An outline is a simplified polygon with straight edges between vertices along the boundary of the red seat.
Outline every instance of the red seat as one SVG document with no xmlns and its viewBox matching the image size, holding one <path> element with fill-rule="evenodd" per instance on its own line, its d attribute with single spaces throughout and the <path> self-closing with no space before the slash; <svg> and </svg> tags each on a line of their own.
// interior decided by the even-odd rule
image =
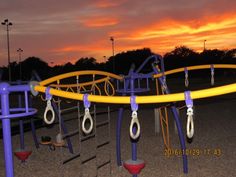
<svg viewBox="0 0 236 177">
<path fill-rule="evenodd" d="M 126 161 L 125 161 L 123 165 L 124 165 L 124 167 L 128 170 L 130 174 L 135 175 L 140 173 L 141 171 L 145 166 L 145 164 L 143 160 L 138 159 L 135 161 L 130 159 Z"/>
</svg>

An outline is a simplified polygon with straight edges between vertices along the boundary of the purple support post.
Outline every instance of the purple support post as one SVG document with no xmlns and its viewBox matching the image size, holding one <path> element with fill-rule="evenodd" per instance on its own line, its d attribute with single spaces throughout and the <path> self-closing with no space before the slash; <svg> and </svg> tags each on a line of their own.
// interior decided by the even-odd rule
<svg viewBox="0 0 236 177">
<path fill-rule="evenodd" d="M 137 141 L 135 140 L 131 140 L 131 142 L 132 150 L 131 148 L 132 154 L 132 160 L 135 161 L 137 160 Z M 131 76 L 130 83 L 131 97 L 135 96 L 134 95 L 134 80 L 133 76 L 134 74 L 132 71 Z M 136 133 L 136 127 L 132 127 L 134 128 L 132 130 L 135 135 Z M 137 177 L 137 173 L 136 175 L 133 175 L 133 177 Z M 131 102 L 131 108 L 132 106 L 133 102 L 132 104 Z M 135 102 L 134 104 L 136 104 Z"/>
<path fill-rule="evenodd" d="M 24 124 L 22 123 L 24 123 L 22 118 L 21 117 L 19 121 L 20 133 L 20 148 L 22 151 L 25 147 L 24 142 Z M 20 93 L 19 92 L 18 99 L 18 107 L 21 108 L 22 108 L 22 99 L 21 101 L 22 98 Z M 20 84 L 20 81 L 18 81 L 18 84 Z"/>
<path fill-rule="evenodd" d="M 173 113 L 177 128 L 180 142 L 182 152 L 186 152 L 185 138 L 184 137 L 182 127 L 177 109 L 174 103 L 173 103 L 171 107 L 171 109 L 172 113 Z M 188 166 L 187 155 L 183 153 L 182 155 L 183 163 L 183 169 L 184 173 L 188 173 Z M 166 87 L 165 92 L 166 94 L 170 94 L 170 92 L 168 88 L 169 87 Z M 163 85 L 164 83 L 163 78 L 158 78 L 161 84 Z M 157 74 L 159 73 L 157 69 L 154 66 L 153 68 L 154 72 Z M 164 72 L 163 70 L 162 72 Z"/>
<path fill-rule="evenodd" d="M 2 121 L 3 135 L 4 151 L 5 163 L 5 167 L 6 177 L 14 177 L 13 162 L 12 151 L 11 132 L 11 126 L 10 119 L 8 118 L 3 118 Z M 2 115 L 5 116 L 6 116 L 10 114 L 9 107 L 9 89 L 8 91 L 9 84 L 5 83 L 1 83 L 0 86 L 1 101 L 1 105 Z"/>
<path fill-rule="evenodd" d="M 120 147 L 121 137 L 121 128 L 123 116 L 124 108 L 122 107 L 120 107 L 119 110 L 117 122 L 116 127 L 116 152 L 117 164 L 118 166 L 122 166 L 121 157 L 121 151 Z"/>
</svg>

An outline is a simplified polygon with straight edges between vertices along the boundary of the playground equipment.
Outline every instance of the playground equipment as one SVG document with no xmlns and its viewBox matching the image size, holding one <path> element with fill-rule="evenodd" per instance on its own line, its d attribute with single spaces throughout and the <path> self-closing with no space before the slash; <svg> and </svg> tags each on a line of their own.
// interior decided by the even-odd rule
<svg viewBox="0 0 236 177">
<path fill-rule="evenodd" d="M 1 83 L 0 83 L 1 105 L 1 113 L 0 118 L 2 121 L 3 132 L 4 152 L 5 161 L 6 177 L 12 177 L 14 176 L 13 167 L 12 146 L 11 137 L 11 119 L 27 117 L 28 116 L 34 115 L 37 111 L 36 109 L 32 108 L 29 107 L 29 102 L 28 93 L 30 90 L 30 86 L 25 84 L 19 85 L 10 85 L 7 83 L 3 82 Z M 15 108 L 11 108 L 11 106 L 9 102 L 9 95 L 12 93 L 24 93 L 24 107 Z M 24 151 L 24 140 L 22 135 L 21 138 L 21 151 L 17 152 L 16 151 L 17 157 L 19 157 L 23 162 L 30 154 L 29 150 L 28 152 Z"/>
<path fill-rule="evenodd" d="M 231 84 L 223 86 L 213 88 L 194 91 L 186 93 L 187 92 L 181 93 L 170 94 L 166 84 L 166 75 L 176 72 L 184 71 L 184 68 L 172 71 L 163 72 L 153 65 L 154 73 L 153 78 L 158 78 L 163 88 L 166 95 L 160 95 L 140 96 L 136 96 L 135 100 L 136 104 L 140 104 L 163 103 L 169 103 L 179 101 L 184 101 L 188 102 L 188 99 L 186 99 L 187 95 L 193 99 L 205 98 L 235 92 L 236 90 L 236 84 Z M 132 95 L 130 96 L 118 96 L 96 95 L 91 95 L 93 94 L 87 96 L 87 100 L 94 103 L 101 103 L 124 104 L 131 104 L 131 99 Z M 55 96 L 82 101 L 84 98 L 84 94 L 80 93 L 76 93 L 68 91 L 59 90 L 51 87 L 49 93 Z M 60 79 L 65 79 L 65 78 L 73 75 L 73 76 L 80 73 L 69 73 L 62 75 L 57 76 L 44 81 L 39 83 L 39 84 L 34 86 L 34 90 L 40 92 L 44 92 L 45 94 L 46 89 L 46 85 L 53 83 Z M 178 114 L 175 106 L 171 106 L 171 108 L 175 118 L 179 134 L 181 143 L 181 149 L 183 150 L 187 149 L 185 147 L 184 137 L 180 123 L 178 119 Z M 203 65 L 201 66 L 191 67 L 187 67 L 188 70 L 208 68 L 212 67 L 212 65 Z M 214 65 L 214 68 L 236 68 L 236 65 Z M 183 155 L 184 171 L 187 174 L 187 157 Z M 191 118 L 189 118 L 189 131 L 190 135 L 193 135 L 193 129 L 191 129 Z M 133 91 L 125 86 L 122 91 L 125 90 L 130 93 Z M 87 74 L 91 74 L 95 71 L 82 71 Z M 133 164 L 128 161 L 128 163 L 124 163 L 125 166 Z M 158 57 L 157 58 L 162 62 L 162 58 Z M 131 172 L 135 177 L 136 172 Z M 191 108 L 191 103 L 189 106 L 187 103 L 187 107 Z M 193 116 L 190 112 L 189 117 Z M 121 77 L 117 76 L 121 81 Z M 123 80 L 126 78 L 124 76 Z M 142 165 L 145 163 L 141 163 Z M 163 69 L 163 63 L 162 66 Z"/>
<path fill-rule="evenodd" d="M 139 123 L 137 111 L 139 103 L 140 104 L 171 103 L 170 105 L 177 127 L 179 135 L 181 147 L 181 150 L 186 150 L 185 141 L 176 106 L 171 102 L 181 101 L 185 101 L 188 109 L 187 132 L 188 136 L 192 137 L 194 132 L 193 127 L 193 113 L 192 108 L 193 104 L 192 100 L 197 99 L 210 97 L 236 92 L 236 84 L 231 84 L 223 86 L 188 92 L 171 94 L 167 86 L 166 77 L 167 75 L 187 70 L 217 68 L 236 68 L 236 65 L 206 65 L 183 68 L 165 72 L 163 59 L 159 55 L 155 55 L 148 58 L 148 60 L 154 60 L 153 71 L 147 74 L 140 74 L 141 67 L 135 71 L 135 67 L 131 67 L 129 74 L 124 77 L 105 72 L 97 71 L 80 71 L 59 75 L 40 82 L 31 83 L 30 88 L 33 94 L 35 95 L 39 92 L 45 94 L 49 94 L 50 97 L 47 101 L 52 103 L 47 105 L 52 106 L 46 110 L 54 111 L 58 110 L 53 108 L 53 97 L 56 97 L 75 100 L 84 102 L 85 112 L 83 117 L 83 121 L 78 123 L 83 129 L 79 130 L 80 142 L 82 142 L 92 138 L 96 137 L 96 130 L 98 127 L 109 123 L 110 116 L 108 113 L 108 119 L 105 123 L 97 124 L 96 119 L 96 107 L 94 107 L 94 115 L 90 114 L 90 104 L 100 103 L 117 104 L 127 104 L 131 105 L 132 113 L 132 118 L 129 130 L 132 144 L 132 158 L 123 162 L 119 153 L 119 136 L 121 124 L 120 119 L 117 123 L 117 163 L 119 166 L 123 165 L 134 177 L 137 176 L 145 165 L 144 160 L 137 159 L 137 151 L 136 144 L 140 135 L 140 130 L 142 127 Z M 148 83 L 150 78 L 157 78 L 162 88 L 164 95 L 137 96 L 136 93 L 144 93 L 150 90 Z M 119 80 L 117 86 L 120 84 L 119 81 L 123 80 L 123 88 L 117 89 L 117 93 L 121 94 L 121 96 L 114 96 L 115 92 L 111 79 Z M 83 75 L 92 75 L 92 81 L 82 83 L 78 82 L 79 78 Z M 187 163 L 187 156 L 183 154 L 183 165 L 184 173 L 188 172 Z M 1 83 L 1 94 L 6 94 L 5 91 L 9 87 Z M 6 174 L 10 175 L 6 177 L 12 177 L 13 166 L 11 164 Z M 147 79 L 146 87 L 141 88 L 141 84 L 137 84 L 143 79 Z M 83 160 L 81 164 L 87 163 L 90 159 L 97 159 L 96 154 L 89 158 L 84 160 Z M 96 149 L 104 145 L 109 144 L 109 141 L 98 145 L 95 138 Z M 69 78 L 74 78 L 76 83 L 71 84 L 66 81 Z M 75 132 L 64 133 L 63 138 L 69 136 Z M 65 162 L 82 155 L 81 150 L 79 154 L 75 154 L 75 156 Z M 53 122 L 54 116 L 50 120 L 46 115 L 45 119 L 49 122 Z M 123 111 L 121 108 L 119 111 L 119 117 L 122 117 Z M 86 128 L 85 123 L 88 119 L 89 128 Z M 103 163 L 101 165 L 97 164 L 97 170 L 104 165 Z M 161 70 L 156 64 L 158 61 L 161 65 Z M 110 159 L 104 164 L 106 165 L 106 164 L 110 164 Z M 104 90 L 99 89 L 102 84 L 104 89 Z M 211 78 L 214 74 L 212 71 Z M 30 89 L 28 85 L 26 89 Z M 2 99 L 6 97 L 3 96 Z"/>
<path fill-rule="evenodd" d="M 111 79 L 121 79 L 121 77 L 116 75 L 104 72 L 98 71 L 80 71 L 71 73 L 65 77 L 65 75 L 61 75 L 61 77 L 57 77 L 55 81 L 57 83 L 47 83 L 47 89 L 46 94 L 47 106 L 45 110 L 44 118 L 48 124 L 54 121 L 55 116 L 51 116 L 51 119 L 48 119 L 47 114 L 53 111 L 55 107 L 51 108 L 55 100 L 58 105 L 58 112 L 62 113 L 63 110 L 60 105 L 62 101 L 59 96 L 56 100 L 49 94 L 49 90 L 53 89 L 69 91 L 75 93 L 84 93 L 83 100 L 84 109 L 84 113 L 85 114 L 81 115 L 80 111 L 81 106 L 78 100 L 77 106 L 69 108 L 64 109 L 65 111 L 70 110 L 78 110 L 78 124 L 81 125 L 76 128 L 76 130 L 62 134 L 62 137 L 65 139 L 79 134 L 79 150 L 71 155 L 70 157 L 63 161 L 63 164 L 67 163 L 76 158 L 81 156 L 81 166 L 91 160 L 96 160 L 97 167 L 96 171 L 106 165 L 111 164 L 111 159 L 109 154 L 109 159 L 101 164 L 98 163 L 97 156 L 97 151 L 103 147 L 110 144 L 110 109 L 108 105 L 108 119 L 101 122 L 97 122 L 96 117 L 97 113 L 95 103 L 91 112 L 91 103 L 87 100 L 88 94 L 98 94 L 113 95 L 115 92 Z M 93 140 L 96 145 L 95 154 L 87 158 L 83 157 L 83 142 L 89 141 Z M 107 140 L 101 143 L 97 141 L 97 131 L 104 127 L 108 127 L 108 136 Z M 72 84 L 66 83 L 65 79 L 69 78 L 72 82 L 74 81 L 76 82 Z M 59 121 L 63 120 L 59 113 Z M 69 103 L 72 101 L 65 100 L 65 103 Z M 85 127 L 87 123 L 90 127 Z M 86 82 L 82 81 L 86 80 Z M 82 121 L 80 120 L 82 117 Z"/>
</svg>

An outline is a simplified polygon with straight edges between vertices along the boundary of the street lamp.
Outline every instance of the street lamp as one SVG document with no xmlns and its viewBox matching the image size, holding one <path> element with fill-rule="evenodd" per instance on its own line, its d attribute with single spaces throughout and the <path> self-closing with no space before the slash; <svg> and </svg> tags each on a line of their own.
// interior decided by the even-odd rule
<svg viewBox="0 0 236 177">
<path fill-rule="evenodd" d="M 9 38 L 9 26 L 13 26 L 12 25 L 11 21 L 10 23 L 8 19 L 5 19 L 1 24 L 5 26 L 6 26 L 7 36 L 7 42 L 8 56 L 8 63 L 9 77 L 9 81 L 11 81 L 11 74 L 10 59 L 10 53 Z"/>
<path fill-rule="evenodd" d="M 20 72 L 19 70 L 20 74 L 20 81 L 22 78 L 22 74 L 21 61 L 21 54 L 23 51 L 20 47 L 17 51 L 19 55 L 19 68 Z"/>
<path fill-rule="evenodd" d="M 115 61 L 114 54 L 115 56 L 114 51 L 114 37 L 111 36 L 110 38 L 112 45 L 112 49 L 113 63 L 113 71 L 115 74 Z"/>
<path fill-rule="evenodd" d="M 204 50 L 205 52 L 206 46 L 205 48 L 206 45 L 205 44 L 207 40 L 204 40 L 203 52 Z"/>
</svg>

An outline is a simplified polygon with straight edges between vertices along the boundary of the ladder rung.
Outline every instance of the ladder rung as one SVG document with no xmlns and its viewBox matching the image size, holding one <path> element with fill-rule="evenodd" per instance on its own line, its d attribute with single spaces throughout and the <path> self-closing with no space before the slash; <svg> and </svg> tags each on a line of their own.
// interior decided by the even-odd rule
<svg viewBox="0 0 236 177">
<path fill-rule="evenodd" d="M 65 164 L 77 158 L 78 157 L 80 157 L 80 153 L 78 153 L 69 158 L 63 161 L 63 164 Z"/>
<path fill-rule="evenodd" d="M 98 166 L 97 165 L 97 169 L 99 169 L 108 164 L 111 163 L 111 160 L 109 160 L 103 163 Z"/>
<path fill-rule="evenodd" d="M 76 131 L 73 131 L 63 135 L 63 139 L 68 138 L 75 135 L 79 133 L 79 130 L 74 130 Z"/>
<path fill-rule="evenodd" d="M 95 138 L 95 134 L 91 134 L 91 135 L 86 136 L 82 138 L 81 137 L 81 142 L 88 140 L 92 138 Z"/>
<path fill-rule="evenodd" d="M 96 155 L 93 156 L 83 161 L 82 162 L 83 165 L 85 163 L 96 158 Z"/>
<path fill-rule="evenodd" d="M 105 121 L 98 123 L 97 123 L 96 127 L 98 128 L 105 125 L 109 124 L 109 121 L 105 120 L 107 121 Z"/>
<path fill-rule="evenodd" d="M 107 141 L 101 144 L 97 145 L 97 148 L 100 148 L 110 143 L 110 141 Z"/>
</svg>

